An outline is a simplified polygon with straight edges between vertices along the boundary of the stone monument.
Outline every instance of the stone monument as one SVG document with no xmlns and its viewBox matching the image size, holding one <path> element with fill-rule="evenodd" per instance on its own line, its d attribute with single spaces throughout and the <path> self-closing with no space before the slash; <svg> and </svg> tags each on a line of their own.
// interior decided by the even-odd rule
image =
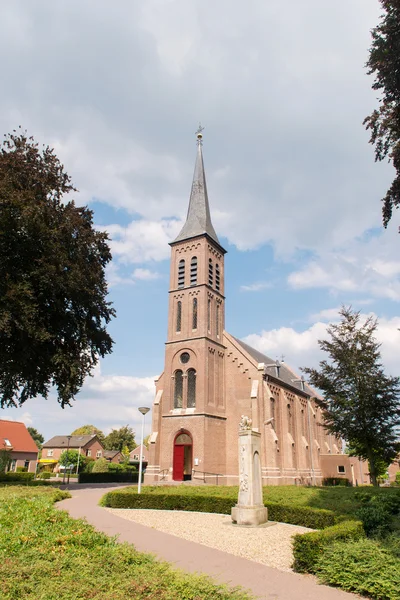
<svg viewBox="0 0 400 600">
<path fill-rule="evenodd" d="M 268 510 L 263 504 L 260 453 L 260 443 L 261 433 L 252 430 L 252 422 L 250 418 L 246 416 L 242 416 L 239 426 L 239 484 L 238 503 L 231 511 L 231 517 L 233 522 L 239 525 L 256 526 L 260 525 L 268 521 Z"/>
</svg>

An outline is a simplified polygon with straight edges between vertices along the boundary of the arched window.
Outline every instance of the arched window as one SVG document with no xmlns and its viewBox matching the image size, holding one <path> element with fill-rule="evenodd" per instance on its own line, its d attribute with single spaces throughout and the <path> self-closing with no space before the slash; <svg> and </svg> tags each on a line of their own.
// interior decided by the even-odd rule
<svg viewBox="0 0 400 600">
<path fill-rule="evenodd" d="M 220 308 L 219 304 L 217 304 L 216 309 L 216 336 L 219 337 L 220 329 Z"/>
<path fill-rule="evenodd" d="M 174 408 L 182 408 L 183 404 L 183 374 L 181 370 L 177 370 L 174 375 L 175 379 L 174 398 Z"/>
<path fill-rule="evenodd" d="M 275 418 L 276 420 L 275 407 L 275 399 L 271 397 L 270 400 L 270 411 L 271 425 L 274 430 L 276 430 L 276 423 Z"/>
<path fill-rule="evenodd" d="M 207 312 L 207 329 L 209 333 L 211 329 L 211 299 L 208 299 Z"/>
<path fill-rule="evenodd" d="M 197 285 L 197 258 L 195 255 L 191 260 L 190 280 L 190 285 L 193 286 L 193 285 Z"/>
<path fill-rule="evenodd" d="M 220 291 L 220 269 L 218 264 L 216 264 L 215 271 L 215 282 L 216 290 L 219 291 Z"/>
<path fill-rule="evenodd" d="M 183 288 L 185 284 L 185 260 L 183 259 L 179 261 L 178 270 L 178 288 Z"/>
<path fill-rule="evenodd" d="M 287 408 L 288 426 L 288 431 L 292 436 L 293 438 L 293 422 L 292 407 L 290 403 L 288 405 L 287 403 Z"/>
<path fill-rule="evenodd" d="M 194 408 L 196 404 L 196 371 L 193 369 L 189 369 L 187 372 L 187 408 Z"/>
<path fill-rule="evenodd" d="M 196 297 L 194 298 L 193 299 L 193 303 L 192 322 L 192 328 L 193 330 L 197 329 L 198 317 L 198 302 Z"/>
<path fill-rule="evenodd" d="M 181 332 L 182 314 L 182 302 L 178 300 L 177 305 L 176 324 L 176 332 Z"/>
<path fill-rule="evenodd" d="M 210 257 L 209 262 L 209 285 L 212 286 L 213 286 L 213 267 L 212 260 Z"/>
</svg>

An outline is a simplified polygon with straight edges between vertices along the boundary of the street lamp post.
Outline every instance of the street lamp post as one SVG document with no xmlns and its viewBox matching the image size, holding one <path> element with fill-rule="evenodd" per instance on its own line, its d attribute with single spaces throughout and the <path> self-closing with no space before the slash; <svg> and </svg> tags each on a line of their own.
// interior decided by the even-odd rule
<svg viewBox="0 0 400 600">
<path fill-rule="evenodd" d="M 141 492 L 142 467 L 143 459 L 143 449 L 144 431 L 145 415 L 149 412 L 150 408 L 146 407 L 139 407 L 138 409 L 140 413 L 141 413 L 143 417 L 142 421 L 141 438 L 140 454 L 139 469 L 138 490 L 138 494 L 142 493 Z"/>
<path fill-rule="evenodd" d="M 67 462 L 69 458 L 69 451 L 70 441 L 72 436 L 71 435 L 67 435 L 69 436 L 66 436 L 68 440 L 67 449 Z M 63 482 L 63 486 L 65 483 L 65 477 L 66 465 L 64 465 Z M 68 481 L 67 486 L 69 483 L 69 474 L 68 477 Z"/>
</svg>

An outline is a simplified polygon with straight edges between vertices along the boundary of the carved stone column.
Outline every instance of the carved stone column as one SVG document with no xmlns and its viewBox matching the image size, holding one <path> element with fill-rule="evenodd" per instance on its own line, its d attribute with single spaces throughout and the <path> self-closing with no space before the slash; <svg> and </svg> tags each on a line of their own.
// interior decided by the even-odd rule
<svg viewBox="0 0 400 600">
<path fill-rule="evenodd" d="M 257 526 L 268 521 L 268 513 L 267 508 L 263 505 L 262 490 L 261 465 L 260 459 L 261 453 L 261 446 L 260 442 L 261 434 L 251 429 L 251 420 L 246 417 L 242 417 L 239 432 L 239 487 L 238 502 L 231 512 L 232 521 L 239 525 Z"/>
</svg>

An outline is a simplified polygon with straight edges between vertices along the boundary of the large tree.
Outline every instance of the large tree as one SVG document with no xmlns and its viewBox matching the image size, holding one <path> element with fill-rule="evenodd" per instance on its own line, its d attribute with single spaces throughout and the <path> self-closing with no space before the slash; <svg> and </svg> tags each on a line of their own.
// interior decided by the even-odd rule
<svg viewBox="0 0 400 600">
<path fill-rule="evenodd" d="M 105 437 L 104 432 L 93 425 L 89 424 L 80 427 L 71 432 L 71 435 L 75 436 L 86 435 L 90 435 L 95 434 L 103 445 L 104 445 Z"/>
<path fill-rule="evenodd" d="M 36 428 L 31 427 L 27 427 L 27 429 L 39 449 L 41 449 L 44 442 L 44 438 L 43 435 L 38 432 Z"/>
<path fill-rule="evenodd" d="M 396 457 L 400 450 L 397 428 L 400 424 L 400 378 L 386 375 L 381 362 L 380 345 L 375 338 L 377 320 L 369 317 L 362 323 L 360 313 L 343 306 L 340 312 L 341 321 L 328 327 L 329 340 L 319 340 L 320 348 L 329 355 L 329 360 L 320 361 L 319 369 L 303 368 L 311 383 L 322 391 L 325 399 L 317 401 L 323 409 L 325 428 L 337 436 L 345 439 L 356 455 L 369 462 L 370 476 L 373 484 L 377 486 L 378 465 L 383 461 L 388 464 Z"/>
<path fill-rule="evenodd" d="M 122 452 L 123 448 L 127 447 L 130 451 L 134 449 L 137 445 L 135 441 L 135 435 L 133 429 L 127 425 L 117 429 L 112 429 L 111 433 L 105 438 L 105 448 L 108 450 L 117 450 Z"/>
<path fill-rule="evenodd" d="M 387 158 L 393 165 L 396 172 L 395 177 L 389 189 L 383 199 L 383 223 L 386 227 L 392 216 L 393 209 L 400 207 L 400 4 L 399 0 L 380 0 L 384 11 L 380 22 L 372 31 L 372 43 L 367 64 L 368 73 L 375 76 L 372 88 L 380 92 L 379 107 L 372 112 L 363 122 L 371 132 L 370 142 L 375 146 L 375 161 L 381 161 Z"/>
<path fill-rule="evenodd" d="M 0 407 L 21 405 L 28 399 L 40 395 L 47 398 L 51 387 L 55 386 L 59 402 L 63 408 L 73 400 L 100 357 L 111 352 L 113 341 L 105 329 L 115 311 L 106 299 L 107 291 L 105 268 L 111 259 L 107 234 L 96 230 L 93 225 L 93 213 L 86 207 L 78 207 L 63 196 L 75 191 L 68 174 L 50 147 L 40 147 L 21 130 L 6 136 L 0 148 Z"/>
</svg>

